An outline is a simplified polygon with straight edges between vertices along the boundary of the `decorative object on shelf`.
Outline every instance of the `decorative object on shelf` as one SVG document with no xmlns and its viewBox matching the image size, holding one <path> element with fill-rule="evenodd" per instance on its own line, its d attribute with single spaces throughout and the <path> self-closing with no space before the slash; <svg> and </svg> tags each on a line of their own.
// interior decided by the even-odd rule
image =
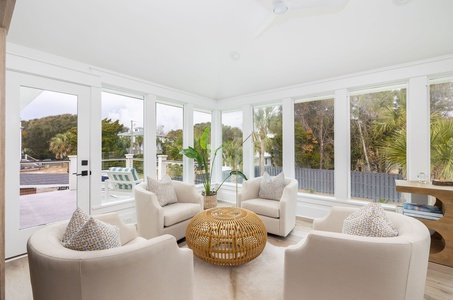
<svg viewBox="0 0 453 300">
<path fill-rule="evenodd" d="M 197 164 L 197 168 L 198 172 L 202 175 L 203 184 L 204 188 L 203 195 L 205 199 L 204 209 L 212 208 L 217 206 L 217 200 L 216 198 L 217 192 L 226 180 L 233 175 L 236 175 L 242 177 L 247 181 L 247 177 L 240 171 L 236 170 L 231 171 L 229 174 L 216 189 L 211 189 L 212 181 L 212 171 L 217 153 L 225 144 L 225 143 L 220 146 L 214 151 L 214 156 L 210 162 L 210 144 L 208 143 L 209 139 L 210 131 L 209 127 L 204 130 L 204 131 L 200 139 L 199 144 L 200 147 L 198 152 L 195 148 L 189 146 L 188 148 L 181 150 L 180 154 L 182 154 L 189 158 L 196 160 Z"/>
<path fill-rule="evenodd" d="M 428 179 L 428 177 L 424 172 L 420 172 L 417 176 L 418 182 L 423 183 L 427 183 Z"/>
<path fill-rule="evenodd" d="M 432 184 L 434 185 L 443 186 L 453 186 L 453 181 L 443 180 L 432 180 Z"/>
</svg>

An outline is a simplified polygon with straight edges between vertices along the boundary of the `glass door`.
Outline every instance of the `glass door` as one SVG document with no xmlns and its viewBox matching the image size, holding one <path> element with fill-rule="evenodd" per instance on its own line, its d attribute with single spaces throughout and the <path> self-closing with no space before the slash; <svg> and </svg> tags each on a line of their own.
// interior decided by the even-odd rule
<svg viewBox="0 0 453 300">
<path fill-rule="evenodd" d="M 7 174 L 6 201 L 6 258 L 20 255 L 26 252 L 26 242 L 32 233 L 46 225 L 69 219 L 77 206 L 89 212 L 89 177 L 90 173 L 89 146 L 89 107 L 90 97 L 89 88 L 48 79 L 11 72 L 8 76 L 7 105 L 7 157 L 6 170 Z"/>
</svg>

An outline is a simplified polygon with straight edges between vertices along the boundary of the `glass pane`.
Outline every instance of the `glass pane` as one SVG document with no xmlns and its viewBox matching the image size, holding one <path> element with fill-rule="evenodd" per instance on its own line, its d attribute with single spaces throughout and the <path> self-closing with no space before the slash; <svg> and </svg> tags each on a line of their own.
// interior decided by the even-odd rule
<svg viewBox="0 0 453 300">
<path fill-rule="evenodd" d="M 322 100 L 312 101 L 294 104 L 295 136 L 295 174 L 299 184 L 299 188 L 301 192 L 321 194 L 324 195 L 334 195 L 334 99 L 326 99 Z"/>
<path fill-rule="evenodd" d="M 265 171 L 272 176 L 278 175 L 282 170 L 282 114 L 280 105 L 274 106 L 260 107 L 254 108 L 254 129 L 256 134 L 255 149 L 255 177 L 261 176 Z"/>
<path fill-rule="evenodd" d="M 222 150 L 223 156 L 223 166 L 222 171 L 223 175 L 223 179 L 227 178 L 231 170 L 236 170 L 243 171 L 242 162 L 243 158 L 242 151 L 243 136 L 242 127 L 242 111 L 235 112 L 222 112 L 222 135 L 224 146 Z M 224 182 L 234 182 L 242 183 L 242 177 L 237 177 L 234 175 L 230 177 Z"/>
<path fill-rule="evenodd" d="M 69 219 L 77 206 L 76 182 L 70 182 L 69 175 L 72 171 L 70 167 L 70 156 L 77 156 L 77 96 L 27 87 L 21 87 L 20 93 L 21 145 L 20 180 L 20 229 L 23 229 L 54 222 Z"/>
<path fill-rule="evenodd" d="M 159 103 L 156 103 L 156 119 L 157 129 L 156 144 L 158 159 L 157 173 L 157 178 L 161 179 L 166 174 L 174 180 L 183 181 L 183 171 L 182 156 L 180 152 L 183 148 L 183 108 Z"/>
<path fill-rule="evenodd" d="M 200 166 L 196 166 L 197 170 L 195 174 L 195 184 L 210 183 L 210 175 L 206 176 L 206 174 L 210 174 L 210 144 L 211 136 L 212 135 L 208 134 L 207 139 L 207 149 L 203 149 L 200 144 L 201 139 L 204 132 L 211 129 L 211 114 L 206 112 L 194 111 L 194 147 L 200 154 L 206 158 L 208 170 L 202 169 L 201 170 Z M 197 163 L 195 160 L 195 166 Z"/>
<path fill-rule="evenodd" d="M 402 179 L 406 177 L 406 88 L 401 88 L 377 92 L 350 96 L 351 164 L 351 198 L 368 201 L 383 202 L 400 202 L 401 194 L 395 191 L 395 179 Z"/>
<path fill-rule="evenodd" d="M 102 92 L 102 182 L 101 186 L 103 197 L 103 202 L 111 202 L 133 198 L 132 188 L 137 178 L 143 179 L 144 140 L 143 117 L 143 99 L 107 92 Z M 130 174 L 125 174 L 120 172 L 130 172 Z M 120 169 L 117 168 L 127 168 L 130 170 Z"/>
<path fill-rule="evenodd" d="M 430 85 L 431 129 L 431 178 L 441 180 L 452 180 L 453 176 L 453 81 L 443 83 L 433 84 Z"/>
</svg>

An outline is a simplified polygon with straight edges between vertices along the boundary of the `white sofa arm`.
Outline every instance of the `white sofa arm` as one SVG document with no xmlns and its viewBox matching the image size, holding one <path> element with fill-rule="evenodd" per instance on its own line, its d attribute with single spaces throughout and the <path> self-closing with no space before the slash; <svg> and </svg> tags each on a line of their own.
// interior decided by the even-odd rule
<svg viewBox="0 0 453 300">
<path fill-rule="evenodd" d="M 106 213 L 108 214 L 96 215 L 94 216 L 95 218 L 107 223 L 114 225 L 119 227 L 120 231 L 120 236 L 122 246 L 123 245 L 129 242 L 137 237 L 137 229 L 135 225 L 136 224 L 125 224 L 121 219 L 118 213 Z"/>
<path fill-rule="evenodd" d="M 176 194 L 177 198 L 177 201 L 181 203 L 195 203 L 200 204 L 201 209 L 203 209 L 203 198 L 201 194 L 202 193 L 197 192 L 195 185 L 183 182 L 176 181 L 172 181 L 173 186 L 175 189 Z"/>
<path fill-rule="evenodd" d="M 160 235 L 158 228 L 164 228 L 164 215 L 163 208 L 160 206 L 156 195 L 146 189 L 146 183 L 142 183 L 134 186 L 134 194 L 136 206 L 137 224 L 138 235 L 147 239 L 149 239 Z"/>
<path fill-rule="evenodd" d="M 286 178 L 286 185 L 283 191 L 282 196 L 280 200 L 280 219 L 286 221 L 280 222 L 280 232 L 284 235 L 289 232 L 295 227 L 297 202 L 298 184 L 297 180 L 290 178 Z"/>
<path fill-rule="evenodd" d="M 260 188 L 261 181 L 261 177 L 256 177 L 258 178 L 252 178 L 248 180 L 244 181 L 243 181 L 241 189 L 237 196 L 239 207 L 241 203 L 241 202 L 250 199 L 258 198 L 258 196 Z"/>
<path fill-rule="evenodd" d="M 313 229 L 317 230 L 335 232 L 342 233 L 343 224 L 344 220 L 351 214 L 357 210 L 357 208 L 348 207 L 344 207 L 334 206 L 326 216 L 322 218 L 314 219 L 313 224 Z"/>
</svg>

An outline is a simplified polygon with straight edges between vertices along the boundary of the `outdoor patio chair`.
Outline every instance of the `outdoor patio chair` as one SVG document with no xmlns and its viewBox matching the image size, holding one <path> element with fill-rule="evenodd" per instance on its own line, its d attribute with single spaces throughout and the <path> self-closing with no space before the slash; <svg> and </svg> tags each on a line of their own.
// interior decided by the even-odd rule
<svg viewBox="0 0 453 300">
<path fill-rule="evenodd" d="M 113 197 L 121 195 L 132 195 L 133 187 L 138 184 L 142 182 L 142 181 L 139 177 L 137 172 L 135 168 L 112 167 L 107 171 L 105 172 L 108 177 L 104 182 L 105 186 L 105 191 L 106 199 L 109 200 L 109 197 Z"/>
</svg>

